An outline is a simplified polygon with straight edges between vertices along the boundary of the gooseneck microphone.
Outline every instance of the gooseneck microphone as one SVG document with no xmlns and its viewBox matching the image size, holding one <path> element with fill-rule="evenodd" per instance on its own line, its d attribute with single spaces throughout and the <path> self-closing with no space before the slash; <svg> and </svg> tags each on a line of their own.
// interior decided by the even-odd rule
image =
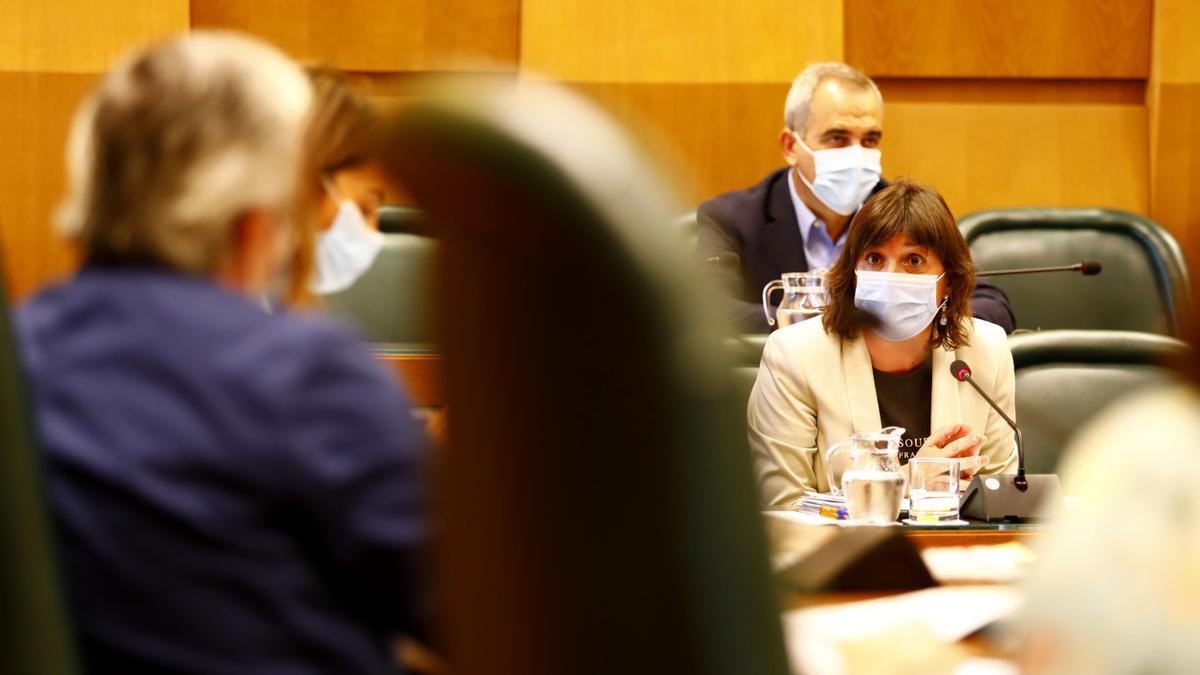
<svg viewBox="0 0 1200 675">
<path fill-rule="evenodd" d="M 1057 476 L 1052 474 L 1040 474 L 1026 475 L 1024 443 L 1022 431 L 1012 418 L 974 381 L 970 367 L 964 360 L 955 360 L 949 368 L 956 381 L 968 383 L 1014 431 L 1018 454 L 1018 467 L 1016 475 L 985 476 L 975 475 L 964 495 L 961 508 L 962 517 L 991 522 L 1002 521 L 1026 521 L 1040 518 L 1045 507 L 1061 500 L 1061 490 Z"/>
<path fill-rule="evenodd" d="M 955 360 L 951 365 L 951 372 L 957 381 L 969 383 L 979 394 L 1001 417 L 1014 431 L 1018 454 L 1018 470 L 1014 482 L 1017 489 L 1023 492 L 1029 489 L 1025 473 L 1025 460 L 1023 438 L 1020 427 L 1003 410 L 973 379 L 970 367 L 963 360 Z"/>
<path fill-rule="evenodd" d="M 1084 260 L 1080 262 L 1070 265 L 1043 267 L 1022 268 L 982 271 L 977 272 L 977 276 L 998 276 L 1052 272 L 1078 272 L 1085 276 L 1090 276 L 1100 274 L 1102 270 L 1102 265 L 1099 261 L 1091 260 Z"/>
</svg>

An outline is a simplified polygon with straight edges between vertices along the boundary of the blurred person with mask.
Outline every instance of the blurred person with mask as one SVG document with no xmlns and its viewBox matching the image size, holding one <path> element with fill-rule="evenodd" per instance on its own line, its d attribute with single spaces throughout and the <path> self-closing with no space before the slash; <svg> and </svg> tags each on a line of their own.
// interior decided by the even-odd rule
<svg viewBox="0 0 1200 675">
<path fill-rule="evenodd" d="M 948 366 L 958 358 L 970 363 L 976 379 L 1009 416 L 1015 416 L 1013 359 L 1002 328 L 970 314 L 974 274 L 967 245 L 942 197 L 931 188 L 902 181 L 883 189 L 856 213 L 843 252 L 828 273 L 830 302 L 820 318 L 782 328 L 768 338 L 748 406 L 748 437 L 764 506 L 787 506 L 803 496 L 806 490 L 830 491 L 826 455 L 830 447 L 854 434 L 895 426 L 904 428 L 899 459 L 903 465 L 912 457 L 981 457 L 963 478 L 978 470 L 986 475 L 1014 471 L 1017 455 L 1012 429 L 979 395 L 952 379 Z"/>
<path fill-rule="evenodd" d="M 423 553 L 427 532 L 424 463 L 427 443 L 407 412 L 409 403 L 389 375 L 347 331 L 331 323 L 263 310 L 258 300 L 298 248 L 313 245 L 293 214 L 312 89 L 302 70 L 273 47 L 235 34 L 198 31 L 133 52 L 112 69 L 77 110 L 68 147 L 69 191 L 60 224 L 82 253 L 83 265 L 74 277 L 35 296 L 17 312 L 16 323 L 48 478 L 71 615 L 86 670 L 92 673 L 395 673 L 391 636 L 423 633 Z M 308 286 L 306 275 L 290 274 L 293 294 Z"/>
<path fill-rule="evenodd" d="M 737 266 L 706 265 L 706 271 L 727 294 L 727 315 L 739 331 L 769 332 L 760 297 L 764 286 L 784 274 L 832 267 L 842 251 L 852 219 L 863 203 L 888 185 L 881 175 L 883 100 L 878 88 L 869 77 L 846 64 L 833 62 L 811 64 L 794 80 L 785 102 L 785 125 L 778 138 L 786 166 L 771 173 L 754 187 L 717 196 L 698 207 L 698 256 L 703 260 L 736 254 L 741 259 Z M 1012 332 L 1016 325 L 1006 294 L 986 280 L 979 278 L 972 299 L 973 314 Z"/>
<path fill-rule="evenodd" d="M 1132 673 L 1188 674 L 1200 672 L 1200 496 L 1193 470 L 1200 457 L 1200 355 L 1192 348 L 1176 366 L 1182 379 L 1127 396 L 1100 412 L 1074 436 L 1059 467 L 1064 492 L 1072 501 L 1033 542 L 1037 560 L 1025 584 L 1025 605 L 1006 625 L 1015 637 L 1023 673 L 1127 674 Z M 1200 323 L 1192 323 L 1191 345 L 1200 334 Z"/>
<path fill-rule="evenodd" d="M 379 231 L 379 211 L 389 190 L 389 183 L 382 165 L 374 155 L 378 146 L 379 120 L 371 103 L 353 89 L 338 70 L 312 65 L 307 71 L 314 93 L 312 113 L 306 137 L 306 157 L 301 197 L 313 219 L 316 241 L 312 292 L 322 296 L 341 292 L 351 287 L 373 264 L 383 246 L 383 236 Z"/>
</svg>

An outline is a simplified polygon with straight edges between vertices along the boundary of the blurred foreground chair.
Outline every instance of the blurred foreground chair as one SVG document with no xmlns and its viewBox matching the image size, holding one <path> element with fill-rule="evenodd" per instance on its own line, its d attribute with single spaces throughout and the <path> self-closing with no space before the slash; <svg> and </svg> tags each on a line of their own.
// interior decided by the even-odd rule
<svg viewBox="0 0 1200 675">
<path fill-rule="evenodd" d="M 0 283 L 0 619 L 0 673 L 18 675 L 67 675 L 76 672 L 74 649 L 60 579 L 53 531 L 47 505 L 41 455 L 38 451 L 24 389 L 24 384 L 3 290 Z"/>
<path fill-rule="evenodd" d="M 1173 375 L 1165 363 L 1188 348 L 1185 343 L 1173 338 L 1139 332 L 1107 331 L 1056 330 L 1010 336 L 1016 374 L 1016 419 L 1024 434 L 1027 468 L 1030 473 L 1054 473 L 1061 453 L 1076 430 L 1117 399 L 1144 388 L 1168 383 Z"/>
<path fill-rule="evenodd" d="M 1067 265 L 1089 258 L 1103 263 L 1103 272 L 1099 276 L 1083 277 L 1079 274 L 1057 273 L 996 277 L 993 281 L 1008 294 L 1019 328 L 1036 330 L 1058 328 L 1122 330 L 1179 335 L 1180 317 L 1190 306 L 1190 287 L 1188 267 L 1178 243 L 1164 228 L 1146 217 L 1111 209 L 1077 208 L 1056 209 L 1024 208 L 982 211 L 965 216 L 959 223 L 979 270 Z"/>
<path fill-rule="evenodd" d="M 727 363 L 688 251 L 680 250 L 663 187 L 622 132 L 582 100 L 553 85 L 524 82 L 482 86 L 407 106 L 394 124 L 396 170 L 406 188 L 438 224 L 441 242 L 435 297 L 441 347 L 445 359 L 450 441 L 440 467 L 442 555 L 449 655 L 459 672 L 544 674 L 675 673 L 727 675 L 784 673 L 786 666 L 749 456 L 740 449 Z"/>
<path fill-rule="evenodd" d="M 429 302 L 432 286 L 431 275 L 438 242 L 428 237 L 412 234 L 385 234 L 385 245 L 370 268 L 350 289 L 324 297 L 329 310 L 357 326 L 367 340 L 377 343 L 430 343 L 434 341 Z"/>
</svg>

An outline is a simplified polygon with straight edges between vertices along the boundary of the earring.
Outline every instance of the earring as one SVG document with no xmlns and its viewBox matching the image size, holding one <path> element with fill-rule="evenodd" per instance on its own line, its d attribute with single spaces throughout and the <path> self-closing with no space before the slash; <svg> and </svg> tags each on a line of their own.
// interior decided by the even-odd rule
<svg viewBox="0 0 1200 675">
<path fill-rule="evenodd" d="M 946 326 L 948 322 L 946 317 L 943 313 L 943 316 L 941 317 L 939 322 L 940 326 L 944 327 Z"/>
</svg>

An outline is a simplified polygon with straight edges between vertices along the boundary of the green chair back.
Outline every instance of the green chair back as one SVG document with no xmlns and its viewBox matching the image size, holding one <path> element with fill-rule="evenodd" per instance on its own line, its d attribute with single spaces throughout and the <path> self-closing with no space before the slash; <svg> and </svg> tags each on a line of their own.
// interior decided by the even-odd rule
<svg viewBox="0 0 1200 675">
<path fill-rule="evenodd" d="M 9 321 L 9 312 L 0 288 L 0 618 L 0 673 L 16 675 L 66 675 L 77 672 L 73 642 L 61 587 L 54 535 L 48 511 L 41 455 L 37 448 L 16 345 Z"/>
<path fill-rule="evenodd" d="M 379 343 L 432 343 L 434 339 L 428 298 L 431 291 L 431 273 L 438 242 L 428 237 L 411 234 L 385 234 L 385 244 L 371 268 L 347 290 L 324 297 L 328 309 L 358 327 L 368 341 Z"/>
<path fill-rule="evenodd" d="M 741 448 L 727 361 L 695 266 L 680 246 L 661 182 L 624 133 L 584 100 L 547 83 L 479 87 L 407 106 L 395 123 L 397 172 L 407 189 L 438 224 L 442 245 L 435 295 L 449 414 L 449 445 L 441 462 L 442 552 L 449 654 L 460 672 L 553 674 L 680 673 L 711 675 L 787 672 L 749 457 Z"/>
<path fill-rule="evenodd" d="M 1171 382 L 1172 374 L 1166 363 L 1182 355 L 1188 346 L 1174 338 L 1138 332 L 1057 330 L 1015 335 L 1009 338 L 1016 372 L 1016 420 L 1022 429 L 1025 441 L 1027 471 L 1034 473 L 1055 473 L 1062 451 L 1079 428 L 1114 401 L 1142 389 Z"/>
<path fill-rule="evenodd" d="M 433 233 L 425 213 L 420 209 L 411 206 L 399 205 L 384 205 L 379 210 L 379 230 L 386 234 L 405 234 L 427 236 L 432 236 Z"/>
<path fill-rule="evenodd" d="M 749 455 L 751 454 L 747 436 L 747 411 L 749 398 L 756 381 L 762 354 L 768 337 L 766 334 L 745 334 L 726 339 L 726 351 L 732 366 L 732 373 L 735 395 L 733 399 L 733 415 L 737 418 L 740 442 L 739 447 Z"/>
<path fill-rule="evenodd" d="M 1064 265 L 1091 258 L 1103 264 L 1101 275 L 1086 277 L 1077 274 L 1059 273 L 997 277 L 992 280 L 1009 295 L 1019 328 L 1039 330 L 1056 328 L 1142 331 L 1177 336 L 1180 331 L 1180 317 L 1190 306 L 1190 283 L 1186 261 L 1176 240 L 1157 223 L 1140 215 L 1109 209 L 1075 208 L 1065 209 L 1024 208 L 983 211 L 965 216 L 959 224 L 970 246 L 978 270 Z"/>
</svg>

